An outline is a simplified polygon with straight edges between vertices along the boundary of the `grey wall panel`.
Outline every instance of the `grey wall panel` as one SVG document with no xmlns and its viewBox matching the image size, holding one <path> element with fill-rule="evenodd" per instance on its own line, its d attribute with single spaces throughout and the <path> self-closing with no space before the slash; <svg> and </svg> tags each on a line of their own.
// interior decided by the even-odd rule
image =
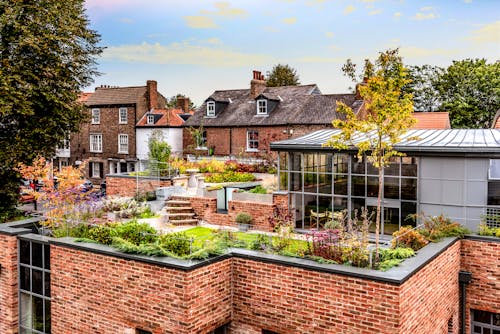
<svg viewBox="0 0 500 334">
<path fill-rule="evenodd" d="M 463 180 L 443 180 L 440 182 L 436 182 L 437 186 L 440 186 L 441 200 L 438 202 L 442 204 L 457 205 L 464 205 L 464 188 L 465 184 Z"/>
<path fill-rule="evenodd" d="M 466 184 L 466 197 L 465 202 L 468 205 L 476 205 L 485 206 L 487 203 L 487 181 L 468 181 Z"/>
</svg>

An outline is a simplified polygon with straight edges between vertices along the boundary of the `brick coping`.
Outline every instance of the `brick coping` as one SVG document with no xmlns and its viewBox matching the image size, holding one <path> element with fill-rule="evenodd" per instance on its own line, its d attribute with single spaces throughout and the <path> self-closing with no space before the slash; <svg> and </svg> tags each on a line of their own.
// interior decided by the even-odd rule
<svg viewBox="0 0 500 334">
<path fill-rule="evenodd" d="M 31 234 L 19 235 L 18 239 L 29 240 L 35 240 L 57 246 L 110 256 L 132 261 L 137 261 L 185 271 L 191 271 L 225 259 L 234 257 L 298 268 L 319 272 L 335 274 L 376 281 L 397 285 L 401 285 L 417 272 L 459 240 L 458 238 L 447 238 L 437 243 L 431 243 L 417 252 L 416 256 L 404 260 L 401 264 L 386 271 L 381 271 L 336 264 L 324 264 L 308 259 L 290 257 L 237 248 L 230 248 L 225 254 L 202 260 L 188 260 L 165 257 L 147 256 L 143 255 L 123 253 L 109 246 L 95 243 L 76 242 L 72 237 L 56 238 Z"/>
</svg>

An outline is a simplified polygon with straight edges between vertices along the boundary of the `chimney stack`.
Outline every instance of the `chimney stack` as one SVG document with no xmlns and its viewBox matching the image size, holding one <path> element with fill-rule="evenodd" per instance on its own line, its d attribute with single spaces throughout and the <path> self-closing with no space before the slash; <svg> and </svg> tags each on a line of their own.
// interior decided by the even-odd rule
<svg viewBox="0 0 500 334">
<path fill-rule="evenodd" d="M 184 113 L 189 113 L 190 98 L 182 96 L 178 96 L 177 99 L 177 107 L 183 110 Z"/>
<path fill-rule="evenodd" d="M 250 87 L 250 94 L 253 99 L 254 97 L 254 99 L 264 91 L 266 87 L 266 82 L 263 74 L 259 71 L 254 70 L 253 73 L 253 79 L 251 80 Z"/>
<path fill-rule="evenodd" d="M 148 80 L 147 83 L 147 94 L 148 110 L 150 110 L 154 108 L 158 108 L 158 101 L 157 82 L 154 80 Z"/>
</svg>

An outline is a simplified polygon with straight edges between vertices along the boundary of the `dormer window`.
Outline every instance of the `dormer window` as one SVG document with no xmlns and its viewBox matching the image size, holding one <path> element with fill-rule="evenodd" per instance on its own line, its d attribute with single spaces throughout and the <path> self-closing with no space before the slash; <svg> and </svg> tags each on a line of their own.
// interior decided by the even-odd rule
<svg viewBox="0 0 500 334">
<path fill-rule="evenodd" d="M 147 116 L 147 124 L 154 124 L 154 115 L 150 114 L 148 115 Z"/>
<path fill-rule="evenodd" d="M 207 107 L 206 116 L 209 117 L 215 117 L 215 103 L 214 101 L 211 101 L 207 102 Z"/>
<path fill-rule="evenodd" d="M 267 100 L 263 99 L 259 99 L 261 100 L 257 100 L 257 115 L 266 115 L 268 114 L 267 109 Z"/>
</svg>

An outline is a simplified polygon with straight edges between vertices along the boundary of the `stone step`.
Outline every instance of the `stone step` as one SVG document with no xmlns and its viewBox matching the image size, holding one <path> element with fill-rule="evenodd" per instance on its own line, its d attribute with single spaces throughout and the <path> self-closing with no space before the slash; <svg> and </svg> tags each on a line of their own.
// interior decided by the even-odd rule
<svg viewBox="0 0 500 334">
<path fill-rule="evenodd" d="M 189 206 L 191 203 L 189 201 L 177 200 L 169 200 L 164 203 L 169 206 L 172 205 L 182 205 Z"/>
<path fill-rule="evenodd" d="M 166 217 L 169 219 L 173 218 L 174 217 L 191 217 L 195 216 L 195 213 L 166 213 L 165 216 Z"/>
<path fill-rule="evenodd" d="M 185 207 L 182 207 L 178 206 L 180 207 L 172 206 L 174 207 L 166 206 L 165 209 L 167 211 L 172 211 L 189 210 L 193 210 L 193 208 L 189 206 Z"/>
<path fill-rule="evenodd" d="M 195 219 L 184 219 L 182 220 L 170 220 L 169 223 L 177 226 L 180 225 L 197 225 L 198 223 L 199 222 Z"/>
</svg>

